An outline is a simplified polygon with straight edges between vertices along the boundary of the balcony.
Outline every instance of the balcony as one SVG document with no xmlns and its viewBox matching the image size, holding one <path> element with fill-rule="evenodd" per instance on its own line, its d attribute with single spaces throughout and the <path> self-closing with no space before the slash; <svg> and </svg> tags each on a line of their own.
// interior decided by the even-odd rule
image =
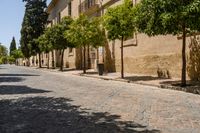
<svg viewBox="0 0 200 133">
<path fill-rule="evenodd" d="M 96 11 L 99 7 L 98 0 L 86 0 L 82 2 L 79 6 L 79 11 L 80 13 L 89 14 L 92 12 Z"/>
</svg>

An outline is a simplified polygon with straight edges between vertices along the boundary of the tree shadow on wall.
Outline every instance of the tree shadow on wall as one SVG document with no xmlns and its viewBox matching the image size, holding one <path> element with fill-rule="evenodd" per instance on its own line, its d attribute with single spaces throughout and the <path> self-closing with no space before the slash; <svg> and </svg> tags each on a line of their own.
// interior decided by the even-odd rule
<svg viewBox="0 0 200 133">
<path fill-rule="evenodd" d="M 18 94 L 26 94 L 41 93 L 46 93 L 51 91 L 49 91 L 39 89 L 35 89 L 27 86 L 23 86 L 9 85 L 0 85 L 0 95 L 9 95 L 13 94 L 11 95 Z"/>
<path fill-rule="evenodd" d="M 116 115 L 112 115 L 108 113 L 89 113 L 84 109 L 80 109 L 80 106 L 75 106 L 70 104 L 71 100 L 70 99 L 47 97 L 35 97 L 31 98 L 23 98 L 16 100 L 0 100 L 0 132 L 5 133 L 13 133 L 17 132 L 32 133 L 88 133 L 158 133 L 161 131 L 155 130 L 150 130 L 146 129 L 146 127 L 136 123 L 129 121 L 120 121 L 120 116 Z"/>
</svg>

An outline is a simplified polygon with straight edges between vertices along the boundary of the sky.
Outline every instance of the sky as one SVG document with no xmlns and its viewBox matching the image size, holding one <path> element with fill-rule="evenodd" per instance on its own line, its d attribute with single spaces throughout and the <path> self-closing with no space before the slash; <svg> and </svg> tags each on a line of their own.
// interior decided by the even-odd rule
<svg viewBox="0 0 200 133">
<path fill-rule="evenodd" d="M 22 0 L 0 0 L 0 18 L 1 16 L 0 23 L 0 42 L 8 48 L 9 48 L 10 44 L 12 40 L 13 35 L 14 36 L 16 40 L 17 46 L 19 46 L 20 33 L 21 27 L 21 26 L 23 19 L 25 8 L 25 3 L 22 2 Z M 47 5 L 48 3 L 52 0 L 47 0 Z"/>
</svg>

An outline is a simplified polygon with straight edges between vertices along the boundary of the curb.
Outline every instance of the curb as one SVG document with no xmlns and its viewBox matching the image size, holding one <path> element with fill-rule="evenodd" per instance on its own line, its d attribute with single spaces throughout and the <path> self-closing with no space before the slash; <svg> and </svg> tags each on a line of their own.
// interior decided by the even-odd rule
<svg viewBox="0 0 200 133">
<path fill-rule="evenodd" d="M 166 89 L 180 91 L 184 92 L 191 93 L 195 94 L 200 95 L 200 89 L 198 90 L 199 89 L 194 89 L 186 87 L 180 87 L 165 85 L 157 85 L 145 83 L 138 82 L 134 82 L 130 80 L 122 79 L 117 79 L 102 77 L 98 76 L 100 77 L 95 76 L 91 76 L 86 74 L 72 74 L 78 76 L 87 77 L 99 79 L 106 80 L 116 81 L 128 83 L 143 85 L 147 86 L 156 87 L 162 89 Z"/>
</svg>

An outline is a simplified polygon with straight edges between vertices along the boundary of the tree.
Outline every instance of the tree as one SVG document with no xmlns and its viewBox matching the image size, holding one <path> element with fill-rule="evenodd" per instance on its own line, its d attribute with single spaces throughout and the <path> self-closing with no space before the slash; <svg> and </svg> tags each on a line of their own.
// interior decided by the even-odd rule
<svg viewBox="0 0 200 133">
<path fill-rule="evenodd" d="M 48 54 L 48 63 L 47 67 L 49 70 L 49 53 L 52 49 L 53 46 L 52 45 L 50 39 L 50 31 L 49 33 L 50 29 L 51 28 L 47 28 L 44 33 L 43 35 L 42 35 L 37 39 L 36 40 L 38 44 L 39 48 L 41 52 L 46 52 L 44 53 Z"/>
<path fill-rule="evenodd" d="M 89 20 L 86 16 L 82 14 L 82 15 L 78 16 L 80 17 L 76 19 L 70 26 L 70 27 L 69 31 L 65 33 L 66 37 L 66 38 L 70 39 L 70 41 L 78 46 L 83 47 L 83 73 L 86 73 L 86 45 L 88 45 L 90 41 L 90 37 L 91 33 L 89 31 L 89 24 L 90 26 Z"/>
<path fill-rule="evenodd" d="M 12 56 L 15 60 L 19 58 L 23 58 L 24 57 L 22 52 L 21 49 L 17 49 L 13 51 L 12 52 L 11 54 Z"/>
<path fill-rule="evenodd" d="M 10 45 L 10 56 L 11 56 L 13 51 L 16 50 L 16 42 L 14 37 L 13 36 L 12 41 Z"/>
<path fill-rule="evenodd" d="M 52 29 L 53 27 L 52 39 L 55 50 L 56 49 L 61 51 L 61 63 L 60 70 L 63 71 L 64 54 L 65 49 L 67 48 L 71 48 L 75 47 L 74 43 L 71 43 L 68 38 L 65 37 L 64 33 L 67 32 L 68 32 L 70 24 L 73 22 L 73 19 L 69 17 L 64 17 L 61 22 L 62 23 L 53 26 Z"/>
<path fill-rule="evenodd" d="M 95 48 L 99 47 L 100 46 L 104 46 L 104 45 L 106 42 L 106 37 L 104 33 L 104 27 L 102 25 L 103 21 L 102 23 L 102 18 L 98 17 L 95 17 L 90 20 L 89 31 L 91 32 L 90 41 L 90 46 L 94 47 Z"/>
<path fill-rule="evenodd" d="M 101 27 L 100 24 L 100 20 L 96 18 L 94 18 L 90 20 L 89 19 L 88 17 L 82 14 L 83 15 L 80 15 L 78 19 L 77 19 L 70 25 L 70 29 L 65 34 L 66 38 L 68 38 L 70 42 L 76 45 L 76 46 L 83 47 L 83 73 L 86 73 L 86 46 L 89 46 L 96 47 L 104 44 L 105 38 L 105 36 L 103 36 L 103 32 Z"/>
<path fill-rule="evenodd" d="M 30 29 L 28 25 L 30 25 L 28 20 L 27 17 L 27 10 L 26 8 L 25 13 L 22 24 L 21 33 L 20 44 L 22 52 L 25 58 L 29 59 L 30 55 L 31 57 L 31 53 L 30 50 L 31 52 L 31 47 L 29 41 L 31 40 L 29 35 L 29 31 Z M 28 65 L 31 63 L 27 63 Z"/>
<path fill-rule="evenodd" d="M 39 67 L 41 67 L 41 59 L 40 54 L 41 52 L 37 44 L 38 43 L 35 43 L 34 39 L 36 39 L 41 35 L 42 35 L 45 29 L 45 26 L 47 22 L 48 15 L 45 11 L 46 7 L 46 0 L 23 0 L 23 2 L 26 2 L 26 8 L 25 12 L 24 21 L 22 25 L 22 32 L 21 30 L 22 37 L 21 41 L 22 45 L 26 46 L 25 48 L 29 48 L 30 53 L 26 55 L 28 55 L 28 56 L 37 54 L 38 52 L 39 54 Z M 28 44 L 30 46 L 27 46 Z M 25 52 L 24 49 L 23 51 Z"/>
<path fill-rule="evenodd" d="M 137 25 L 139 31 L 145 33 L 150 36 L 163 35 L 171 34 L 176 35 L 182 35 L 182 75 L 181 84 L 182 86 L 186 86 L 186 36 L 194 32 L 200 31 L 200 0 L 186 0 L 188 1 L 180 0 L 141 0 L 140 4 L 138 4 L 134 11 L 136 14 L 135 21 Z"/>
<path fill-rule="evenodd" d="M 107 42 L 107 40 L 104 27 L 103 26 L 103 21 L 102 17 L 94 17 L 90 19 L 89 31 L 91 32 L 90 41 L 88 46 L 88 51 L 89 49 L 90 46 L 96 48 L 97 50 L 97 56 L 98 58 L 96 59 L 99 59 L 99 53 L 98 53 L 99 51 L 98 50 L 99 46 L 105 46 Z M 90 59 L 89 58 L 90 55 L 89 50 L 88 53 L 88 64 L 90 63 Z M 104 62 L 104 66 L 105 68 L 105 64 Z"/>
<path fill-rule="evenodd" d="M 0 45 L 0 58 L 4 56 L 7 56 L 8 52 L 7 48 L 3 45 L 1 43 Z"/>
<path fill-rule="evenodd" d="M 0 63 L 6 64 L 7 63 L 7 59 L 8 51 L 6 47 L 4 45 L 0 44 Z"/>
<path fill-rule="evenodd" d="M 7 56 L 7 60 L 9 64 L 14 64 L 15 62 L 15 58 L 12 56 Z"/>
<path fill-rule="evenodd" d="M 114 40 L 118 39 L 121 40 L 121 78 L 124 78 L 124 68 L 123 51 L 123 44 L 124 40 L 128 38 L 129 37 L 133 36 L 133 31 L 134 33 L 135 27 L 133 21 L 134 13 L 133 15 L 132 1 L 128 0 L 125 0 L 123 4 L 121 5 L 116 6 L 112 8 L 109 8 L 107 12 L 105 13 L 104 18 L 104 24 L 107 31 L 107 35 L 110 40 Z"/>
</svg>

